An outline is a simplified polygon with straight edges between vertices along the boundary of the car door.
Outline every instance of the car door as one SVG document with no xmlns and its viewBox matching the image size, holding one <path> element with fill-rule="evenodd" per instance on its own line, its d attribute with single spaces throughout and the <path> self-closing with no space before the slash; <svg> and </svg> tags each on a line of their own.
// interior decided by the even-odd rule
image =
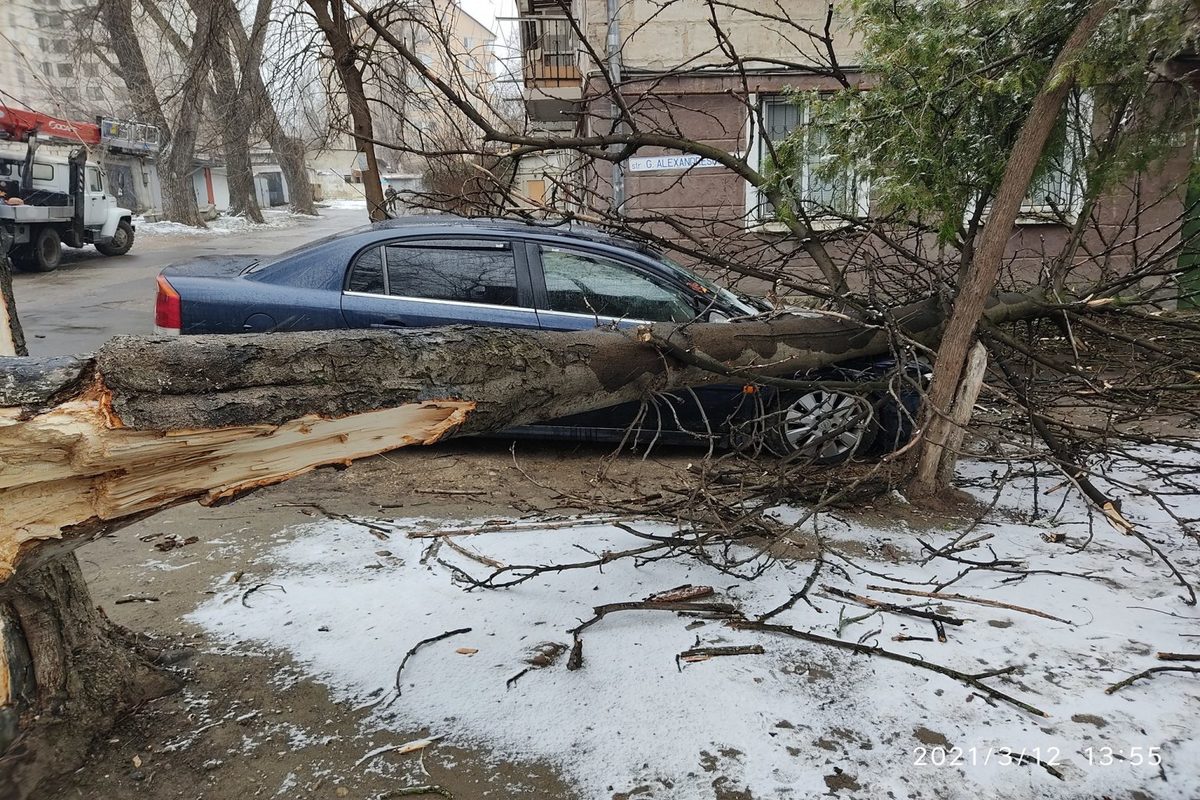
<svg viewBox="0 0 1200 800">
<path fill-rule="evenodd" d="M 682 290 L 628 262 L 580 248 L 536 244 L 530 260 L 540 325 L 545 330 L 583 330 L 601 326 L 631 327 L 648 322 L 689 322 L 699 313 L 691 298 Z M 622 432 L 633 423 L 646 432 L 637 438 L 647 441 L 659 432 L 685 431 L 699 435 L 716 434 L 741 391 L 740 386 L 716 385 L 656 397 L 644 408 L 640 401 L 572 416 L 564 422 L 572 426 Z"/>
<path fill-rule="evenodd" d="M 580 248 L 535 244 L 536 259 L 532 269 L 538 308 L 539 325 L 545 330 L 579 330 L 616 324 L 622 328 L 647 322 L 688 322 L 698 313 L 684 292 L 624 261 Z"/>
<path fill-rule="evenodd" d="M 342 297 L 342 312 L 349 328 L 381 328 L 422 327 L 463 324 L 503 327 L 538 328 L 538 322 L 523 248 L 506 239 L 454 238 L 401 239 L 374 245 L 358 252 L 350 263 Z"/>
</svg>

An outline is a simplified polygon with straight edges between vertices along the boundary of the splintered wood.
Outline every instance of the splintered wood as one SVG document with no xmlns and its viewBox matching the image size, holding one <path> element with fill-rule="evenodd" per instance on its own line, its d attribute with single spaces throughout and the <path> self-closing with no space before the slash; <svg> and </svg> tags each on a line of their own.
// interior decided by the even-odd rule
<svg viewBox="0 0 1200 800">
<path fill-rule="evenodd" d="M 327 464 L 342 463 L 408 445 L 434 443 L 463 421 L 475 403 L 442 399 L 331 419 L 308 415 L 280 425 L 258 425 L 200 430 L 136 431 L 126 428 L 112 414 L 104 395 L 93 392 L 23 421 L 18 408 L 0 408 L 0 582 L 11 577 L 22 554 L 38 542 L 193 498 L 208 504 L 287 479 Z"/>
</svg>

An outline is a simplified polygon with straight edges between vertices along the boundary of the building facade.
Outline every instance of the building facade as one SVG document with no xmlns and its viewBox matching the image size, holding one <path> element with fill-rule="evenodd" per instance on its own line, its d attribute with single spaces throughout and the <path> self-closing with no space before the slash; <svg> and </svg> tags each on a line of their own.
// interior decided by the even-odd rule
<svg viewBox="0 0 1200 800">
<path fill-rule="evenodd" d="M 778 3 L 762 0 L 715 5 L 689 0 L 662 5 L 648 1 L 575 0 L 568 10 L 556 0 L 518 0 L 525 106 L 533 131 L 590 136 L 628 130 L 629 118 L 642 130 L 672 132 L 738 157 L 761 175 L 774 170 L 774 145 L 801 135 L 802 149 L 791 182 L 799 202 L 828 250 L 844 254 L 879 245 L 848 220 L 872 211 L 872 186 L 853 174 L 828 170 L 830 152 L 812 108 L 797 97 L 838 90 L 842 79 L 868 89 L 873 79 L 858 67 L 861 58 L 851 22 L 823 0 L 794 0 L 784 16 Z M 564 194 L 637 222 L 642 228 L 679 244 L 680 252 L 737 253 L 741 264 L 786 265 L 795 277 L 820 282 L 821 274 L 768 202 L 741 176 L 716 162 L 660 147 L 644 146 L 612 168 L 602 161 L 572 172 L 579 159 L 542 157 L 540 165 L 521 174 L 517 188 L 532 196 L 544 185 L 561 184 Z M 1067 123 L 1085 135 L 1068 138 L 1032 185 L 1009 246 L 1009 272 L 1014 281 L 1033 280 L 1067 243 L 1083 202 L 1078 143 L 1106 120 L 1083 95 L 1068 105 Z M 1139 252 L 1163 254 L 1177 243 L 1194 137 L 1183 134 L 1178 152 L 1138 179 L 1136 189 L 1117 187 L 1092 208 L 1095 230 L 1071 258 L 1100 260 L 1096 253 L 1105 251 L 1103 268 L 1139 256 L 1131 246 L 1119 253 L 1103 238 L 1136 213 L 1142 216 Z M 567 166 L 560 175 L 536 174 L 547 162 Z M 936 246 L 920 238 L 899 244 L 920 249 Z M 612 84 L 619 85 L 622 109 L 614 109 Z M 876 264 L 891 256 L 876 252 Z"/>
</svg>

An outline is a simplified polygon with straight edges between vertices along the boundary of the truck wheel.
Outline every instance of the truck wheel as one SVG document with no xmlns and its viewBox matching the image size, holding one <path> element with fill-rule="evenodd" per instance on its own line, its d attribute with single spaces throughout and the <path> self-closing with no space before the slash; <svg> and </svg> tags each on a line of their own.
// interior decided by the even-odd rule
<svg viewBox="0 0 1200 800">
<path fill-rule="evenodd" d="M 102 254 L 106 256 L 118 256 L 126 254 L 132 247 L 134 236 L 133 228 L 129 221 L 121 219 L 111 240 L 106 243 L 96 243 L 95 248 Z"/>
<path fill-rule="evenodd" d="M 44 227 L 37 233 L 31 246 L 27 259 L 23 260 L 23 268 L 30 271 L 43 272 L 49 272 L 54 270 L 60 265 L 62 250 L 61 240 L 57 231 L 49 227 Z"/>
</svg>

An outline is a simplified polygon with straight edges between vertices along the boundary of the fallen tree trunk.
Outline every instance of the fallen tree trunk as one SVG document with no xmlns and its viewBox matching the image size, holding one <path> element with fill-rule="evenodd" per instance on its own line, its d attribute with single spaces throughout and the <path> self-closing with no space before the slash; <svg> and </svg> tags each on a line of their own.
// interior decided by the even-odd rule
<svg viewBox="0 0 1200 800">
<path fill-rule="evenodd" d="M 220 502 L 326 464 L 341 464 L 399 447 L 494 430 L 633 400 L 655 391 L 802 371 L 887 351 L 898 335 L 932 346 L 940 334 L 944 315 L 932 301 L 907 306 L 869 324 L 840 315 L 810 313 L 732 325 L 654 325 L 634 331 L 545 332 L 468 328 L 111 340 L 90 358 L 0 358 L 0 797 L 29 797 L 42 778 L 77 767 L 91 738 L 104 733 L 121 711 L 162 692 L 170 685 L 91 604 L 72 550 L 84 542 L 183 501 Z M 1043 308 L 1034 297 L 1010 296 L 996 300 L 988 314 L 994 323 L 1032 316 Z M 695 366 L 717 362 L 725 375 Z"/>
<path fill-rule="evenodd" d="M 664 349 L 700 353 L 752 381 L 753 374 L 784 375 L 887 351 L 897 332 L 924 344 L 936 343 L 944 317 L 931 300 L 897 310 L 888 324 L 866 324 L 841 315 L 803 314 L 733 325 L 651 325 L 637 331 L 537 332 L 507 329 L 451 328 L 381 332 L 328 332 L 153 339 L 120 337 L 104 345 L 94 357 L 74 359 L 0 359 L 0 588 L 35 551 L 59 552 L 125 521 L 191 499 L 215 503 L 327 464 L 341 463 L 411 444 L 428 444 L 450 436 L 481 433 L 638 399 L 648 393 L 732 379 L 665 355 Z M 993 302 L 989 315 L 995 323 L 1033 315 L 1042 307 L 1036 299 L 1017 294 Z"/>
</svg>

